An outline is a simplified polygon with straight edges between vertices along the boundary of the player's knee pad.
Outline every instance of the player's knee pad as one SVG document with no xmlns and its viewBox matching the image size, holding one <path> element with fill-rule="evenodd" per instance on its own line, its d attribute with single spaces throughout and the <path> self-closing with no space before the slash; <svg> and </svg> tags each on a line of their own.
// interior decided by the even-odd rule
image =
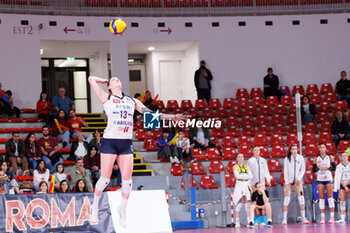
<svg viewBox="0 0 350 233">
<path fill-rule="evenodd" d="M 326 209 L 325 208 L 325 199 L 319 199 L 319 208 L 322 210 Z"/>
<path fill-rule="evenodd" d="M 284 206 L 288 206 L 290 202 L 290 197 L 285 196 L 284 199 Z"/>
<path fill-rule="evenodd" d="M 333 198 L 328 198 L 329 209 L 330 208 L 334 208 L 335 207 L 334 200 Z"/>
<path fill-rule="evenodd" d="M 250 205 L 252 204 L 249 203 L 245 203 L 245 209 L 247 213 L 250 209 Z"/>
<path fill-rule="evenodd" d="M 235 209 L 237 211 L 235 212 L 240 212 L 243 204 L 242 203 L 238 203 Z"/>
<path fill-rule="evenodd" d="M 340 201 L 340 210 L 345 211 L 346 209 L 346 201 Z"/>
<path fill-rule="evenodd" d="M 96 184 L 96 189 L 103 191 L 108 184 L 109 184 L 110 180 L 110 178 L 103 177 L 101 176 Z"/>
<path fill-rule="evenodd" d="M 131 192 L 132 188 L 132 180 L 130 179 L 128 180 L 122 180 L 122 190 L 121 188 L 122 193 L 127 194 L 129 194 Z"/>
<path fill-rule="evenodd" d="M 305 205 L 305 200 L 304 195 L 303 197 L 302 195 L 298 197 L 299 205 Z"/>
</svg>

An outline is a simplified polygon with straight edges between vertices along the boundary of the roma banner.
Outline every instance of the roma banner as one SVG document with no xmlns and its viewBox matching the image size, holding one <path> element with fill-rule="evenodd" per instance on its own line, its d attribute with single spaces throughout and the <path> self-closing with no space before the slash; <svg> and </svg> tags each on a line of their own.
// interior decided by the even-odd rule
<svg viewBox="0 0 350 233">
<path fill-rule="evenodd" d="M 0 233 L 11 232 L 60 232 L 64 231 L 75 232 L 94 232 L 115 233 L 111 216 L 111 212 L 109 203 L 107 193 L 102 194 L 99 205 L 99 224 L 91 225 L 89 219 L 90 206 L 93 200 L 93 193 L 76 193 L 58 194 L 41 194 L 19 195 L 0 195 Z"/>
</svg>

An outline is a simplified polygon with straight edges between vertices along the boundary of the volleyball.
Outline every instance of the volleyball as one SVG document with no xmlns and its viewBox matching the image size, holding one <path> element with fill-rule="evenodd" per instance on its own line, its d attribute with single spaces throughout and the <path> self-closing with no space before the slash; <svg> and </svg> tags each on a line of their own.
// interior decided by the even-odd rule
<svg viewBox="0 0 350 233">
<path fill-rule="evenodd" d="M 122 35 L 122 34 L 126 29 L 126 25 L 125 21 L 121 20 L 123 19 L 117 18 L 119 19 L 114 19 L 110 21 L 110 23 L 109 27 L 111 32 L 115 35 Z"/>
</svg>

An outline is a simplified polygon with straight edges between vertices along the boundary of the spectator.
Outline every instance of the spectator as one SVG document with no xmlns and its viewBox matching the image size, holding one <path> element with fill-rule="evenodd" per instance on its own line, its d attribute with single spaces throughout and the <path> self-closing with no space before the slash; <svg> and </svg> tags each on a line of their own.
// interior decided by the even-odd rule
<svg viewBox="0 0 350 233">
<path fill-rule="evenodd" d="M 98 150 L 95 146 L 91 146 L 89 150 L 88 155 L 84 157 L 83 161 L 84 163 L 84 168 L 90 170 L 91 174 L 95 176 L 95 180 L 97 181 L 99 179 L 100 175 L 100 155 Z"/>
<path fill-rule="evenodd" d="M 149 109 L 153 111 L 157 111 L 159 108 L 157 104 L 158 103 L 153 103 L 154 101 L 151 95 L 151 93 L 150 93 L 144 103 L 145 106 L 149 108 Z M 145 93 L 145 98 L 147 95 L 150 91 L 147 90 Z M 141 99 L 140 101 L 142 102 Z"/>
<path fill-rule="evenodd" d="M 74 103 L 69 97 L 65 96 L 65 88 L 62 87 L 58 89 L 58 95 L 54 96 L 52 100 L 53 114 L 56 114 L 59 110 L 63 110 L 68 117 L 69 110 L 71 109 L 75 109 L 75 105 Z"/>
<path fill-rule="evenodd" d="M 58 164 L 56 168 L 56 172 L 52 175 L 55 176 L 55 189 L 59 189 L 60 185 L 61 182 L 67 179 L 67 175 L 64 172 L 64 168 L 63 164 Z"/>
<path fill-rule="evenodd" d="M 254 225 L 253 220 L 254 219 L 254 215 L 260 215 L 267 216 L 268 222 L 268 227 L 272 227 L 272 212 L 271 205 L 269 201 L 269 193 L 265 188 L 263 184 L 259 182 L 255 184 L 255 190 L 257 190 L 252 193 L 251 199 L 250 214 L 250 221 L 248 227 L 253 229 Z"/>
<path fill-rule="evenodd" d="M 69 113 L 70 117 L 69 122 L 71 125 L 71 134 L 72 138 L 77 138 L 78 134 L 81 133 L 82 133 L 85 140 L 86 140 L 89 144 L 92 138 L 92 135 L 88 133 L 83 133 L 82 130 L 82 124 L 84 127 L 88 127 L 88 125 L 82 117 L 77 117 L 74 110 L 70 110 Z"/>
<path fill-rule="evenodd" d="M 65 112 L 63 110 L 59 110 L 56 116 L 56 118 L 58 122 L 62 132 L 59 131 L 57 124 L 54 124 L 52 127 L 52 135 L 57 138 L 62 139 L 63 142 L 62 143 L 63 148 L 67 148 L 69 147 L 69 143 L 70 135 L 71 125 L 67 119 L 66 116 Z"/>
<path fill-rule="evenodd" d="M 271 67 L 267 69 L 267 74 L 264 78 L 264 96 L 266 100 L 268 96 L 277 96 L 279 101 L 280 101 L 282 94 L 278 89 L 279 87 L 279 77 L 273 74 L 273 70 Z"/>
<path fill-rule="evenodd" d="M 46 181 L 48 184 L 50 173 L 49 169 L 47 169 L 45 164 L 44 160 L 39 160 L 36 168 L 34 171 L 33 179 L 34 189 L 37 191 L 41 190 L 39 185 L 41 181 Z"/>
<path fill-rule="evenodd" d="M 89 146 L 91 147 L 93 146 L 97 148 L 97 150 L 100 150 L 101 142 L 101 132 L 99 130 L 95 130 L 94 133 L 94 138 L 90 141 Z"/>
<path fill-rule="evenodd" d="M 171 163 L 178 163 L 180 162 L 178 158 L 178 153 L 177 149 L 175 145 L 171 143 L 171 138 L 169 138 L 169 131 L 170 130 L 164 129 L 162 133 L 162 137 L 158 138 L 157 142 L 158 150 L 158 158 L 163 158 L 170 159 Z"/>
<path fill-rule="evenodd" d="M 40 148 L 36 140 L 36 138 L 34 133 L 29 133 L 26 138 L 24 142 L 25 144 L 26 155 L 27 159 L 32 165 L 32 166 L 34 170 L 37 166 L 37 161 L 42 159 L 41 156 L 42 156 Z"/>
<path fill-rule="evenodd" d="M 198 116 L 196 119 L 195 127 L 191 127 L 189 130 L 189 137 L 191 145 L 191 147 L 196 148 L 206 149 L 207 148 L 216 147 L 215 144 L 210 141 L 210 134 L 208 129 L 203 127 L 201 127 L 197 128 L 197 121 L 203 121 L 202 117 Z"/>
<path fill-rule="evenodd" d="M 87 186 L 84 180 L 83 179 L 79 179 L 76 184 L 74 188 L 74 192 L 76 193 L 89 192 L 87 188 Z"/>
<path fill-rule="evenodd" d="M 0 194 L 9 194 L 10 189 L 12 189 L 12 187 L 10 183 L 8 182 L 7 181 L 5 177 L 5 173 L 1 170 L 0 171 Z"/>
<path fill-rule="evenodd" d="M 71 192 L 69 190 L 69 185 L 67 180 L 62 180 L 59 185 L 59 188 L 58 193 L 67 193 Z"/>
<path fill-rule="evenodd" d="M 311 122 L 315 121 L 317 112 L 315 107 L 314 104 L 310 103 L 310 99 L 309 96 L 306 95 L 302 97 L 301 115 L 304 122 L 304 123 Z"/>
<path fill-rule="evenodd" d="M 4 96 L 6 92 L 3 90 L 2 89 L 2 84 L 0 81 L 0 114 L 4 112 L 5 111 L 7 112 L 6 108 L 4 107 L 6 107 L 5 103 L 3 99 L 3 95 Z"/>
<path fill-rule="evenodd" d="M 28 164 L 27 159 L 25 155 L 25 146 L 23 140 L 19 139 L 19 133 L 17 132 L 13 132 L 12 134 L 12 138 L 7 141 L 5 145 L 6 149 L 6 155 L 11 163 L 11 165 L 13 168 L 13 172 L 15 176 L 20 176 L 22 171 L 18 170 L 18 166 L 21 166 L 24 172 L 24 173 L 28 172 Z"/>
<path fill-rule="evenodd" d="M 134 119 L 134 123 L 136 126 L 138 119 L 139 118 L 143 115 L 136 110 L 134 112 L 134 117 L 133 115 Z M 140 93 L 136 93 L 134 96 L 134 98 L 140 100 L 142 103 L 141 99 L 141 95 Z"/>
<path fill-rule="evenodd" d="M 12 188 L 12 189 L 9 190 L 10 195 L 11 194 L 15 193 L 16 194 L 22 194 L 23 192 L 24 191 L 20 191 L 18 185 L 17 181 L 14 179 L 13 174 L 9 171 L 7 162 L 5 161 L 4 160 L 1 164 L 0 171 L 3 171 L 5 175 L 5 180 L 11 184 Z"/>
<path fill-rule="evenodd" d="M 343 114 L 341 111 L 337 111 L 336 114 L 336 120 L 334 120 L 332 125 L 331 132 L 333 136 L 333 140 L 336 145 L 337 147 L 338 145 L 340 140 L 349 140 L 350 138 L 350 131 L 349 122 L 345 119 L 343 119 Z"/>
<path fill-rule="evenodd" d="M 44 181 L 41 181 L 38 186 L 39 188 L 39 192 L 36 193 L 47 193 L 48 191 L 48 182 Z"/>
<path fill-rule="evenodd" d="M 90 172 L 89 170 L 84 168 L 84 164 L 82 159 L 78 159 L 76 162 L 76 165 L 74 169 L 72 169 L 71 174 L 71 176 L 70 189 L 73 190 L 76 184 L 79 179 L 83 179 L 85 181 L 87 188 L 89 192 L 92 192 L 92 184 L 90 180 L 91 178 Z"/>
<path fill-rule="evenodd" d="M 11 90 L 7 90 L 3 96 L 2 97 L 2 98 L 4 105 L 5 110 L 7 113 L 9 117 L 13 117 L 14 113 L 18 119 L 20 116 L 20 109 L 14 106 L 12 95 L 12 91 Z"/>
<path fill-rule="evenodd" d="M 55 173 L 56 167 L 59 163 L 63 163 L 63 159 L 61 155 L 59 152 L 57 139 L 50 136 L 49 130 L 49 126 L 43 126 L 42 131 L 43 137 L 39 139 L 38 143 L 41 150 L 43 156 L 42 157 L 45 162 L 46 167 L 50 170 L 51 173 Z"/>
<path fill-rule="evenodd" d="M 213 77 L 210 70 L 206 68 L 206 64 L 204 60 L 203 60 L 201 61 L 200 62 L 200 68 L 197 70 L 196 70 L 194 78 L 195 86 L 197 91 L 197 95 L 198 99 L 206 99 L 206 103 L 207 101 L 208 105 L 211 98 L 211 95 L 210 90 L 211 92 L 211 87 L 210 80 L 214 79 L 213 78 Z"/>
<path fill-rule="evenodd" d="M 190 146 L 190 142 L 188 138 L 184 137 L 184 132 L 181 128 L 179 131 L 178 129 L 178 139 L 176 145 L 178 149 L 178 154 L 181 162 L 183 163 L 183 157 L 190 158 L 191 162 L 195 161 L 194 160 Z"/>
<path fill-rule="evenodd" d="M 39 100 L 37 101 L 36 110 L 38 113 L 38 118 L 44 120 L 46 125 L 51 126 L 53 121 L 53 118 L 51 114 L 52 110 L 52 106 L 50 101 L 47 98 L 47 93 L 45 92 L 41 92 Z"/>
<path fill-rule="evenodd" d="M 265 185 L 265 178 L 267 181 L 267 186 L 270 186 L 271 177 L 268 169 L 267 162 L 265 158 L 260 157 L 260 148 L 256 145 L 253 149 L 253 155 L 254 156 L 249 159 L 247 164 L 249 168 L 250 168 L 253 175 L 253 177 L 250 184 L 254 184 L 258 182 L 263 185 Z M 254 192 L 255 190 L 255 186 L 253 186 L 252 188 Z"/>
<path fill-rule="evenodd" d="M 350 80 L 346 79 L 347 75 L 346 71 L 342 71 L 341 74 L 341 78 L 336 84 L 336 89 L 338 94 L 337 99 L 338 100 L 342 100 L 346 99 L 347 103 L 349 109 L 350 105 Z"/>
<path fill-rule="evenodd" d="M 78 158 L 82 159 L 87 155 L 89 150 L 89 146 L 88 142 L 84 141 L 83 135 L 80 131 L 77 136 L 78 140 L 77 142 L 75 141 L 72 143 L 69 158 L 68 157 L 67 160 L 72 161 L 76 160 Z"/>
<path fill-rule="evenodd" d="M 112 172 L 111 178 L 112 180 L 112 177 L 116 177 L 117 182 L 116 187 L 121 187 L 122 178 L 120 170 L 118 165 L 116 161 L 115 161 Z"/>
</svg>

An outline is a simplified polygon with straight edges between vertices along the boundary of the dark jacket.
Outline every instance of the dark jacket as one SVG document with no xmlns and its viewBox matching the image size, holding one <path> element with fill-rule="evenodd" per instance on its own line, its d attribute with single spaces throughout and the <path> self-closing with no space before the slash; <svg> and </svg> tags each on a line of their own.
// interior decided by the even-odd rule
<svg viewBox="0 0 350 233">
<path fill-rule="evenodd" d="M 208 88 L 210 91 L 211 87 L 210 80 L 214 79 L 213 78 L 213 77 L 210 70 L 205 67 L 204 68 L 200 68 L 197 70 L 196 70 L 194 78 L 195 86 L 197 90 L 199 87 L 199 80 L 202 69 L 206 69 L 204 70 L 207 72 L 208 76 L 206 79 L 208 83 Z"/>
<path fill-rule="evenodd" d="M 266 87 L 264 88 L 264 92 L 269 93 L 274 93 L 278 91 L 279 84 L 279 80 L 278 76 L 277 76 L 273 74 L 271 79 L 267 74 L 264 78 L 264 85 L 267 84 L 265 85 L 270 85 L 270 87 Z"/>
<path fill-rule="evenodd" d="M 350 129 L 349 122 L 346 120 L 344 119 L 340 122 L 338 122 L 338 120 L 333 121 L 332 127 L 331 130 L 332 135 L 338 135 L 340 133 L 345 134 L 350 133 Z"/>
<path fill-rule="evenodd" d="M 309 104 L 309 110 L 310 114 L 314 115 L 318 114 L 317 113 L 315 106 L 313 104 Z M 303 106 L 301 106 L 301 115 L 303 119 L 306 113 L 304 110 Z"/>
<path fill-rule="evenodd" d="M 100 168 L 100 154 L 96 154 L 94 158 L 91 158 L 90 155 L 88 155 L 84 156 L 83 162 L 84 164 L 84 168 L 87 169 L 92 170 L 93 165 L 94 166 L 98 166 L 96 167 Z"/>
<path fill-rule="evenodd" d="M 101 139 L 99 144 L 95 138 L 91 140 L 89 144 L 90 147 L 94 147 L 93 146 L 97 148 L 99 150 L 100 150 L 100 146 L 101 146 L 102 139 Z"/>
<path fill-rule="evenodd" d="M 348 88 L 350 88 L 350 80 L 344 79 L 346 80 L 341 80 L 343 79 L 339 80 L 336 84 L 337 93 L 340 95 L 345 95 L 350 94 L 350 91 L 348 91 Z"/>
<path fill-rule="evenodd" d="M 25 145 L 26 153 L 27 158 L 32 158 L 34 157 L 41 158 L 42 154 L 41 150 L 37 142 L 34 142 L 34 145 Z"/>
<path fill-rule="evenodd" d="M 198 129 L 197 127 L 193 127 L 192 129 L 192 126 L 189 130 L 189 138 L 191 142 L 193 141 L 196 136 L 197 138 Z M 210 134 L 208 129 L 203 127 L 202 128 L 204 135 L 204 137 L 208 140 L 210 140 Z"/>
<path fill-rule="evenodd" d="M 79 145 L 77 141 L 76 141 L 72 143 L 70 153 L 69 158 L 67 158 L 67 160 L 72 161 L 76 160 L 75 152 L 78 147 L 78 145 Z M 86 150 L 89 151 L 89 144 L 85 141 L 84 140 L 83 144 Z"/>
<path fill-rule="evenodd" d="M 8 159 L 10 157 L 14 157 L 15 155 L 16 147 L 14 142 L 12 138 L 8 140 L 5 145 L 6 149 L 6 159 Z M 25 157 L 25 145 L 23 141 L 24 140 L 18 140 L 18 156 L 22 158 L 24 155 Z"/>
</svg>

